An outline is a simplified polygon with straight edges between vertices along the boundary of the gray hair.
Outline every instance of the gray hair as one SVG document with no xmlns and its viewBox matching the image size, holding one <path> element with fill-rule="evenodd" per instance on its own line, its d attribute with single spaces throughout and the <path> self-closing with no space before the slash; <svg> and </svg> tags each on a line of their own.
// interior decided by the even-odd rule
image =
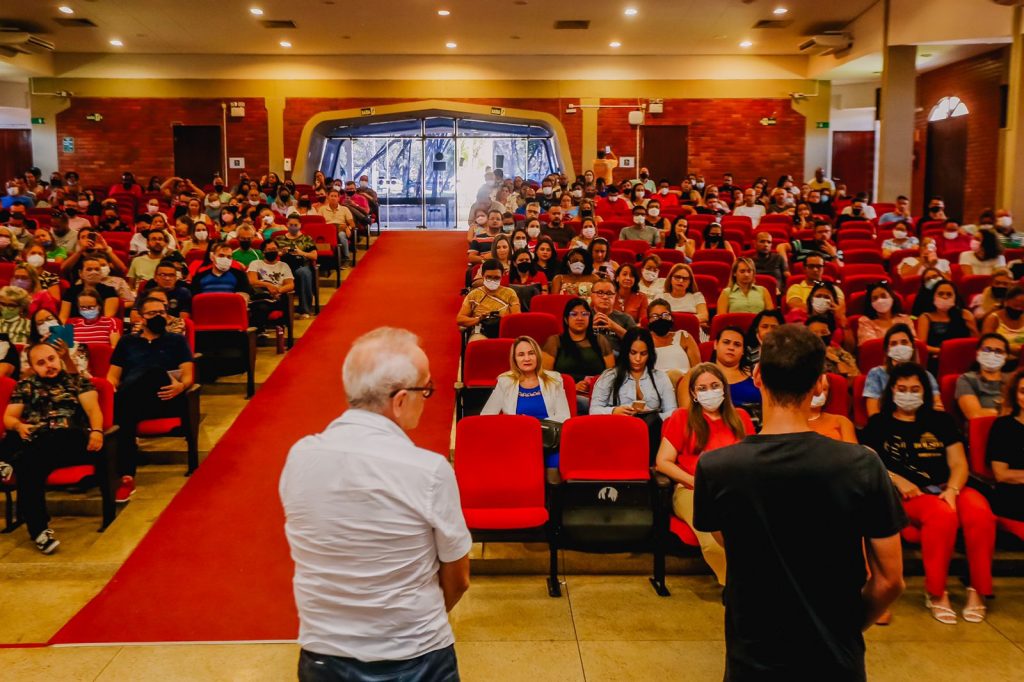
<svg viewBox="0 0 1024 682">
<path fill-rule="evenodd" d="M 410 331 L 391 327 L 380 327 L 361 336 L 354 341 L 343 364 L 342 377 L 349 406 L 379 413 L 385 409 L 394 390 L 415 385 L 420 376 L 414 360 L 417 351 L 422 352 L 419 346 L 419 338 Z"/>
</svg>

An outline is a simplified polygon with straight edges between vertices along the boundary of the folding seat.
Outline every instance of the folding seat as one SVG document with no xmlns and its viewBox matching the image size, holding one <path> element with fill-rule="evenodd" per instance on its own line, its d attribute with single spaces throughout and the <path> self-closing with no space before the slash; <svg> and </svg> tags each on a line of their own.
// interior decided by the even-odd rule
<svg viewBox="0 0 1024 682">
<path fill-rule="evenodd" d="M 574 417 L 577 416 L 576 385 L 574 380 L 570 375 L 562 373 L 562 377 L 563 387 L 569 408 L 570 416 Z"/>
<path fill-rule="evenodd" d="M 875 367 L 884 364 L 886 353 L 884 346 L 884 339 L 871 339 L 859 345 L 857 355 L 858 367 L 863 374 L 865 374 Z M 928 356 L 926 343 L 921 340 L 916 340 L 915 344 L 917 348 L 919 358 L 925 360 Z"/>
<path fill-rule="evenodd" d="M 673 330 L 684 330 L 698 342 L 700 338 L 700 321 L 695 314 L 682 312 L 672 312 L 673 322 Z"/>
<path fill-rule="evenodd" d="M 749 244 L 752 240 L 750 235 L 742 229 L 736 228 L 723 228 L 723 234 L 726 240 L 732 243 L 738 244 L 741 246 Z"/>
<path fill-rule="evenodd" d="M 842 249 L 843 262 L 851 264 L 876 264 L 880 266 L 884 266 L 885 260 L 882 255 L 880 247 L 876 245 L 868 248 L 858 248 Z"/>
<path fill-rule="evenodd" d="M 896 292 L 906 296 L 916 293 L 920 288 L 922 280 L 921 275 L 913 275 L 902 278 L 894 276 L 894 287 Z"/>
<path fill-rule="evenodd" d="M 649 243 L 643 240 L 618 240 L 615 245 L 617 250 L 630 250 L 634 255 L 633 261 L 637 260 L 651 248 Z"/>
<path fill-rule="evenodd" d="M 843 375 L 832 373 L 827 373 L 829 388 L 827 403 L 824 408 L 824 412 L 849 417 L 849 408 L 850 388 L 848 380 Z"/>
<path fill-rule="evenodd" d="M 735 326 L 741 328 L 746 334 L 756 314 L 748 313 L 720 313 L 715 315 L 711 322 L 711 326 L 710 335 L 712 339 L 717 338 L 718 332 L 726 327 Z"/>
<path fill-rule="evenodd" d="M 609 254 L 609 258 L 620 265 L 627 263 L 635 263 L 637 259 L 637 255 L 634 250 L 626 248 L 610 247 Z"/>
<path fill-rule="evenodd" d="M 961 277 L 957 287 L 959 293 L 964 302 L 969 304 L 972 299 L 990 285 L 992 279 L 992 275 L 966 275 Z"/>
<path fill-rule="evenodd" d="M 691 266 L 693 269 L 697 287 L 704 297 L 709 310 L 714 310 L 717 306 L 717 302 L 722 289 L 727 285 L 722 282 L 721 275 L 717 276 L 698 271 L 698 265 L 708 266 L 713 265 L 720 265 L 726 268 L 725 264 L 717 263 L 705 263 L 701 264 L 695 263 Z"/>
<path fill-rule="evenodd" d="M 327 270 L 334 269 L 336 286 L 340 287 L 341 281 L 341 272 L 343 260 L 342 248 L 337 238 L 337 229 L 334 225 L 323 222 L 309 222 L 302 225 L 303 232 L 313 239 L 317 250 L 317 265 L 324 264 Z M 315 288 L 319 290 L 319 274 L 317 271 L 314 281 Z M 317 302 L 319 302 L 319 295 L 317 294 Z"/>
<path fill-rule="evenodd" d="M 727 214 L 718 219 L 724 229 L 737 228 L 743 231 L 745 235 L 749 238 L 752 231 L 752 220 L 747 216 L 743 216 Z"/>
<path fill-rule="evenodd" d="M 843 279 L 855 275 L 865 275 L 869 274 L 873 275 L 880 280 L 891 280 L 883 265 L 876 263 L 846 263 L 842 269 Z"/>
<path fill-rule="evenodd" d="M 841 283 L 840 287 L 847 297 L 851 296 L 855 293 L 865 293 L 868 285 L 877 283 L 883 279 L 887 280 L 888 278 L 884 276 L 881 277 L 877 274 L 859 274 L 846 277 L 845 275 Z"/>
<path fill-rule="evenodd" d="M 695 213 L 687 216 L 687 224 L 690 229 L 696 228 L 700 231 L 703 231 L 704 227 L 712 222 L 716 222 L 714 216 L 707 214 L 697 214 Z"/>
<path fill-rule="evenodd" d="M 561 596 L 557 573 L 557 550 L 553 541 L 549 513 L 545 503 L 545 474 L 540 421 L 534 418 L 521 415 L 469 416 L 459 421 L 456 427 L 454 467 L 463 513 L 474 542 L 547 542 L 549 546 L 549 565 L 548 588 L 550 597 Z"/>
<path fill-rule="evenodd" d="M 566 294 L 540 294 L 534 296 L 530 302 L 530 312 L 535 313 L 546 313 L 554 316 L 558 325 L 559 334 L 562 330 L 564 310 L 569 301 L 576 297 Z"/>
<path fill-rule="evenodd" d="M 873 233 L 874 229 L 874 225 L 868 220 L 856 220 L 854 221 L 847 221 L 842 224 L 839 229 L 840 233 L 844 232 L 848 229 L 853 229 L 871 232 Z"/>
<path fill-rule="evenodd" d="M 647 251 L 646 256 L 654 255 L 659 257 L 663 264 L 666 263 L 673 264 L 686 262 L 686 257 L 684 253 L 676 249 L 658 248 L 652 248 Z"/>
<path fill-rule="evenodd" d="M 462 380 L 455 383 L 456 395 L 456 409 L 457 419 L 478 414 L 495 386 L 499 375 L 509 370 L 509 354 L 514 340 L 507 338 L 477 340 L 466 345 L 462 371 Z"/>
<path fill-rule="evenodd" d="M 849 227 L 849 223 L 843 226 L 838 238 L 841 246 L 847 241 L 854 240 L 861 240 L 877 242 L 872 231 L 864 228 L 853 228 Z"/>
<path fill-rule="evenodd" d="M 244 297 L 236 293 L 203 293 L 194 295 L 192 302 L 192 320 L 195 326 L 199 350 L 203 352 L 229 350 L 237 354 L 240 366 L 247 376 L 246 397 L 250 398 L 255 392 L 256 328 L 249 326 L 247 306 Z M 218 370 L 223 363 L 219 360 L 217 364 Z"/>
<path fill-rule="evenodd" d="M 975 361 L 978 342 L 976 338 L 965 338 L 951 339 L 943 341 L 940 347 L 938 367 L 938 378 L 949 375 L 959 375 L 967 372 Z"/>
<path fill-rule="evenodd" d="M 543 345 L 549 337 L 561 333 L 560 319 L 548 313 L 538 312 L 508 314 L 501 318 L 499 328 L 499 337 L 514 339 L 521 336 L 527 336 L 535 340 L 538 344 Z"/>
<path fill-rule="evenodd" d="M 956 383 L 960 375 L 950 374 L 938 378 L 940 389 L 940 397 L 945 410 L 949 415 L 953 416 L 957 423 L 959 428 L 963 429 L 963 415 L 958 406 L 955 395 L 956 391 Z"/>
<path fill-rule="evenodd" d="M 1024 259 L 1024 248 L 1007 248 L 1004 252 L 1005 259 L 1008 263 L 1017 260 Z"/>
<path fill-rule="evenodd" d="M 853 381 L 852 397 L 853 401 L 853 420 L 854 424 L 857 429 L 863 429 L 867 424 L 869 418 L 867 412 L 866 399 L 863 395 L 863 391 L 866 381 L 866 373 L 862 373 L 855 377 Z"/>
<path fill-rule="evenodd" d="M 976 480 L 983 485 L 991 485 L 994 480 L 994 475 L 986 460 L 988 438 L 996 416 L 986 416 L 969 420 L 968 424 L 969 460 L 969 467 Z M 1013 535 L 1020 541 L 1024 541 L 1024 522 L 1012 519 L 996 516 L 998 528 Z"/>
<path fill-rule="evenodd" d="M 696 255 L 705 251 L 699 251 L 695 253 L 695 258 L 691 265 L 691 267 L 695 275 L 706 275 L 716 278 L 720 289 L 728 286 L 731 270 L 732 259 L 730 254 L 726 251 L 718 250 L 711 252 L 720 254 L 724 253 L 731 259 L 727 262 L 720 260 L 697 260 Z M 701 289 L 707 299 L 708 294 Z M 709 305 L 713 302 L 709 299 Z"/>
<path fill-rule="evenodd" d="M 607 240 L 610 247 L 616 242 L 618 241 L 619 229 L 611 229 L 604 226 L 606 224 L 602 223 L 598 230 L 598 236 Z"/>
<path fill-rule="evenodd" d="M 105 530 L 114 520 L 116 515 L 115 492 L 118 482 L 116 437 L 117 427 L 113 423 L 113 388 L 105 378 L 91 379 L 97 391 L 99 405 L 103 416 L 104 441 L 102 449 L 95 454 L 95 463 L 75 465 L 54 470 L 48 477 L 46 483 L 47 489 L 72 489 L 78 492 L 89 484 L 97 486 L 100 490 L 102 501 L 102 519 L 100 531 Z M 15 478 L 11 477 L 7 483 L 0 483 L 0 488 L 5 498 L 5 527 L 2 533 L 10 533 L 23 523 L 16 516 L 16 507 L 13 494 L 17 487 Z M 0 410 L 5 412 L 16 383 L 13 379 L 3 376 L 0 380 Z"/>
<path fill-rule="evenodd" d="M 792 217 L 786 214 L 767 214 L 761 218 L 758 226 L 758 230 L 771 226 L 779 225 L 785 228 L 790 228 L 793 223 Z"/>
<path fill-rule="evenodd" d="M 788 228 L 781 227 L 779 224 L 775 224 L 765 225 L 763 223 L 755 230 L 755 234 L 761 232 L 766 232 L 772 236 L 773 242 L 773 246 L 777 246 L 778 244 L 788 242 L 790 238 Z"/>
<path fill-rule="evenodd" d="M 945 221 L 939 220 L 928 220 L 930 221 L 925 221 L 920 224 L 920 236 L 928 236 L 933 231 L 941 232 L 945 226 Z"/>
<path fill-rule="evenodd" d="M 657 492 L 651 478 L 647 427 L 642 420 L 624 415 L 590 415 L 571 418 L 562 427 L 558 470 L 549 470 L 550 502 L 555 548 L 601 553 L 640 552 L 653 551 L 658 539 L 668 532 L 668 516 L 655 513 Z M 666 593 L 663 575 L 651 579 L 659 593 Z"/>
</svg>

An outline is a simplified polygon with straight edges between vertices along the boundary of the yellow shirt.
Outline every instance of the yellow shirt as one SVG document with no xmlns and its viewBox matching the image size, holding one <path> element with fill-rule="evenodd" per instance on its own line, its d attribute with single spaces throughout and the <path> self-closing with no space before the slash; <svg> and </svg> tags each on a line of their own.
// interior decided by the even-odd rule
<svg viewBox="0 0 1024 682">
<path fill-rule="evenodd" d="M 606 184 L 610 185 L 613 181 L 613 169 L 618 166 L 618 161 L 615 159 L 603 158 L 605 159 L 595 159 L 593 163 L 593 171 L 596 178 L 603 178 Z"/>
<path fill-rule="evenodd" d="M 786 292 L 785 299 L 787 301 L 799 297 L 802 301 L 806 302 L 813 288 L 812 284 L 806 280 L 792 285 Z M 843 291 L 837 286 L 836 289 L 839 305 L 843 304 L 845 299 Z"/>
<path fill-rule="evenodd" d="M 470 306 L 469 316 L 479 316 L 495 312 L 500 313 L 519 303 L 518 297 L 513 289 L 509 287 L 500 287 L 492 292 L 487 290 L 483 287 L 474 288 L 467 296 L 465 300 L 471 303 L 476 303 L 476 307 Z"/>
</svg>

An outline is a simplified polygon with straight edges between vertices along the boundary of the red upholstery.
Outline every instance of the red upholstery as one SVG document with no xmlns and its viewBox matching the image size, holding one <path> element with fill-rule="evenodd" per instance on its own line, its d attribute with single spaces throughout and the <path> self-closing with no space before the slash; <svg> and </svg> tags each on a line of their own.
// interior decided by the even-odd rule
<svg viewBox="0 0 1024 682">
<path fill-rule="evenodd" d="M 55 487 L 70 486 L 77 485 L 84 479 L 95 474 L 95 467 L 92 465 L 75 465 L 54 470 L 47 478 L 46 485 Z"/>
<path fill-rule="evenodd" d="M 203 293 L 194 295 L 192 302 L 192 318 L 196 331 L 245 331 L 248 327 L 248 316 L 245 298 L 241 294 L 233 293 Z"/>
<path fill-rule="evenodd" d="M 615 247 L 609 248 L 609 258 L 619 264 L 632 263 L 636 260 L 636 255 L 631 249 L 623 249 Z"/>
<path fill-rule="evenodd" d="M 978 343 L 977 338 L 964 338 L 947 340 L 942 343 L 940 348 L 938 368 L 938 378 L 949 375 L 958 375 L 968 371 L 975 361 Z"/>
<path fill-rule="evenodd" d="M 569 301 L 576 297 L 566 294 L 541 294 L 533 297 L 530 301 L 530 311 L 533 313 L 547 313 L 555 317 L 560 332 L 562 329 L 562 323 L 565 307 Z"/>
<path fill-rule="evenodd" d="M 325 219 L 322 215 L 313 213 L 299 216 L 300 222 L 305 230 L 308 225 L 318 223 L 326 223 Z"/>
<path fill-rule="evenodd" d="M 540 423 L 536 418 L 520 415 L 468 416 L 457 423 L 454 467 L 467 526 L 472 529 L 521 529 L 539 527 L 547 522 L 548 514 L 545 504 L 545 480 Z"/>
<path fill-rule="evenodd" d="M 864 375 L 873 368 L 883 364 L 885 359 L 886 353 L 883 345 L 885 339 L 871 339 L 861 344 L 858 348 L 858 367 Z M 926 344 L 918 339 L 916 343 L 919 359 L 923 360 L 928 357 Z"/>
<path fill-rule="evenodd" d="M 695 547 L 699 546 L 699 542 L 692 528 L 672 513 L 669 520 L 669 528 L 670 532 L 677 536 L 684 544 Z"/>
<path fill-rule="evenodd" d="M 883 265 L 885 261 L 878 247 L 866 247 L 858 244 L 856 248 L 843 251 L 843 262 L 849 264 L 872 264 Z"/>
<path fill-rule="evenodd" d="M 984 289 L 990 285 L 992 279 L 992 275 L 966 275 L 961 278 L 957 286 L 958 292 L 962 298 L 968 305 L 973 297 L 983 292 Z"/>
<path fill-rule="evenodd" d="M 499 337 L 515 339 L 520 336 L 528 336 L 543 345 L 550 336 L 561 333 L 560 317 L 556 317 L 548 313 L 538 312 L 508 314 L 500 319 Z"/>
<path fill-rule="evenodd" d="M 971 472 L 979 476 L 989 479 L 993 479 L 993 473 L 986 461 L 986 453 L 989 434 L 996 417 L 992 416 L 976 417 L 968 421 L 969 464 Z"/>
<path fill-rule="evenodd" d="M 849 385 L 847 379 L 841 375 L 829 372 L 828 377 L 829 389 L 828 400 L 824 408 L 824 412 L 849 417 Z"/>
<path fill-rule="evenodd" d="M 137 428 L 138 435 L 145 437 L 159 436 L 174 431 L 182 426 L 180 418 L 160 418 L 140 421 Z"/>
<path fill-rule="evenodd" d="M 860 374 L 854 378 L 853 391 L 853 419 L 854 423 L 857 428 L 862 428 L 866 426 L 868 420 L 868 416 L 866 406 L 866 400 L 863 396 L 863 391 L 866 380 L 866 374 Z"/>
<path fill-rule="evenodd" d="M 947 413 L 956 417 L 959 423 L 962 416 L 955 399 L 956 383 L 959 375 L 953 374 L 942 376 L 938 379 L 940 386 L 940 395 L 942 403 Z"/>
<path fill-rule="evenodd" d="M 846 264 L 843 269 L 843 279 L 858 275 L 873 275 L 878 279 L 890 280 L 883 266 L 877 263 L 856 263 L 852 264 Z"/>
<path fill-rule="evenodd" d="M 852 240 L 860 240 L 875 241 L 875 237 L 871 229 L 859 228 L 849 228 L 849 223 L 843 225 L 842 230 L 838 238 L 840 246 Z"/>
<path fill-rule="evenodd" d="M 509 370 L 509 355 L 513 340 L 506 338 L 497 339 L 482 339 L 469 343 L 466 347 L 463 371 L 463 384 L 469 388 L 483 388 L 495 386 L 498 375 Z"/>
<path fill-rule="evenodd" d="M 334 248 L 338 245 L 337 228 L 333 225 L 324 223 L 322 216 L 320 221 L 302 221 L 302 229 L 305 234 L 312 238 L 317 245 L 318 253 L 323 248 L 326 253 L 333 254 Z"/>
<path fill-rule="evenodd" d="M 718 283 L 718 289 L 724 288 L 728 286 L 731 270 L 731 260 L 729 263 L 718 261 L 694 261 L 691 266 L 695 275 L 704 275 L 713 277 Z M 710 305 L 717 300 L 717 290 L 713 298 L 708 296 L 708 292 L 701 289 Z"/>
<path fill-rule="evenodd" d="M 113 346 L 106 344 L 96 344 L 88 346 L 88 364 L 90 375 L 98 377 L 106 377 L 110 367 L 110 360 L 113 350 Z"/>
<path fill-rule="evenodd" d="M 715 344 L 714 341 L 700 342 L 698 346 L 701 362 L 710 362 L 714 349 Z"/>
<path fill-rule="evenodd" d="M 856 220 L 852 221 L 848 221 L 843 223 L 840 229 L 842 233 L 849 229 L 853 229 L 873 231 L 874 226 L 869 220 Z M 839 208 L 837 204 L 837 209 Z"/>
<path fill-rule="evenodd" d="M 756 314 L 748 313 L 725 313 L 723 314 L 718 314 L 712 319 L 710 335 L 712 339 L 716 339 L 720 330 L 730 326 L 736 326 L 741 328 L 746 334 Z"/>
<path fill-rule="evenodd" d="M 907 296 L 915 293 L 920 289 L 922 278 L 920 275 L 912 275 L 905 278 L 894 277 L 894 287 L 897 293 Z"/>
<path fill-rule="evenodd" d="M 691 313 L 677 312 L 672 312 L 673 322 L 673 329 L 678 330 L 682 329 L 689 333 L 695 340 L 699 340 L 700 328 L 700 322 L 696 315 Z"/>
<path fill-rule="evenodd" d="M 616 248 L 622 250 L 628 250 L 634 254 L 634 260 L 645 254 L 650 247 L 650 245 L 647 241 L 641 240 L 620 240 L 615 243 Z"/>
<path fill-rule="evenodd" d="M 647 255 L 655 255 L 659 257 L 663 264 L 668 263 L 673 264 L 686 262 L 686 257 L 684 253 L 675 249 L 658 248 L 656 249 L 650 249 L 647 251 Z"/>
<path fill-rule="evenodd" d="M 776 291 L 778 288 L 778 283 L 774 276 L 762 274 L 755 275 L 755 283 L 767 289 L 772 299 L 777 302 Z"/>
<path fill-rule="evenodd" d="M 792 226 L 793 222 L 791 216 L 784 214 L 767 214 L 760 219 L 758 229 L 772 225 L 781 225 L 787 227 Z"/>
<path fill-rule="evenodd" d="M 856 293 L 865 293 L 868 285 L 877 283 L 881 279 L 889 280 L 882 272 L 875 274 L 857 274 L 849 276 L 845 276 L 840 286 L 847 297 L 851 296 Z"/>
<path fill-rule="evenodd" d="M 723 263 L 730 267 L 735 259 L 735 255 L 730 251 L 723 249 L 698 249 L 694 252 L 693 259 L 693 264 L 713 262 Z"/>
<path fill-rule="evenodd" d="M 642 420 L 624 415 L 589 415 L 575 417 L 566 421 L 562 427 L 559 461 L 559 469 L 563 480 L 649 480 L 648 429 Z"/>
<path fill-rule="evenodd" d="M 562 375 L 563 387 L 569 408 L 570 416 L 575 417 L 577 415 L 576 387 L 575 382 L 571 376 L 563 373 Z"/>
</svg>

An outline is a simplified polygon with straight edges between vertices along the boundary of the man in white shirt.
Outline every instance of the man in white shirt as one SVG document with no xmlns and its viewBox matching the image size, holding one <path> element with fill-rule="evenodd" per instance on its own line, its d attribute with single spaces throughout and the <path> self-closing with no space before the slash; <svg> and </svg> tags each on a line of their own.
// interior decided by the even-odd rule
<svg viewBox="0 0 1024 682">
<path fill-rule="evenodd" d="M 300 681 L 393 679 L 400 670 L 404 679 L 458 681 L 453 634 L 446 616 L 468 588 L 471 538 L 464 520 L 454 473 L 444 456 L 416 447 L 405 433 L 417 427 L 426 401 L 433 391 L 428 360 L 415 335 L 402 329 L 379 328 L 355 340 L 343 365 L 343 378 L 349 409 L 321 433 L 305 437 L 293 446 L 280 479 L 279 492 L 286 516 L 285 530 L 296 566 L 293 584 L 300 622 Z"/>
<path fill-rule="evenodd" d="M 732 214 L 740 216 L 746 216 L 750 218 L 752 223 L 753 228 L 757 228 L 761 219 L 766 214 L 766 208 L 761 204 L 755 202 L 755 193 L 753 189 L 746 189 L 744 192 L 744 199 L 743 204 L 735 207 Z"/>
</svg>

